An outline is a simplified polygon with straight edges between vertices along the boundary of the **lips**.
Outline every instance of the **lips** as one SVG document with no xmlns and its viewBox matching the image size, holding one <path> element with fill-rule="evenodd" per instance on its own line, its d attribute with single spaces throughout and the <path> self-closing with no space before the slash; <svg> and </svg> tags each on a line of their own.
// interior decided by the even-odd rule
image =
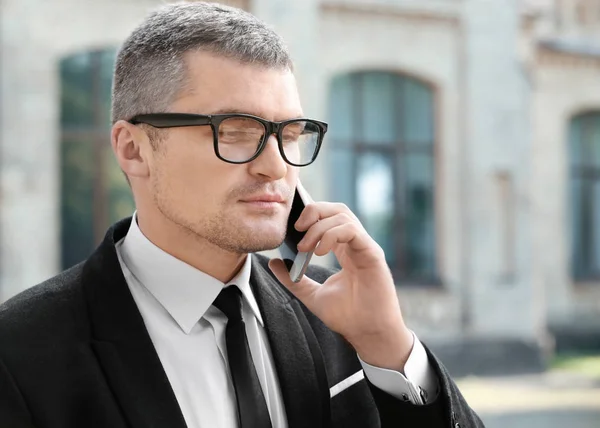
<svg viewBox="0 0 600 428">
<path fill-rule="evenodd" d="M 251 197 L 243 199 L 242 202 L 255 202 L 276 203 L 284 203 L 285 199 L 280 195 L 272 194 L 264 194 L 262 195 L 258 195 Z"/>
</svg>

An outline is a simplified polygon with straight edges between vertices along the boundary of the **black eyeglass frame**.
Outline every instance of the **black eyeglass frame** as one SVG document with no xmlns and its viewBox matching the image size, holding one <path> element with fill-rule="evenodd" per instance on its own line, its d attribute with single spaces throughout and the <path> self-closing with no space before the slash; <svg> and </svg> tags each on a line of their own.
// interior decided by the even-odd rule
<svg viewBox="0 0 600 428">
<path fill-rule="evenodd" d="M 324 136 L 327 131 L 328 127 L 327 123 L 311 119 L 303 118 L 297 118 L 279 122 L 270 121 L 254 115 L 238 113 L 225 114 L 205 115 L 182 113 L 153 113 L 133 116 L 128 122 L 135 125 L 140 124 L 146 124 L 158 129 L 167 128 L 197 126 L 205 126 L 210 125 L 213 133 L 213 143 L 215 154 L 218 158 L 225 162 L 233 164 L 241 164 L 248 163 L 256 159 L 263 151 L 270 136 L 275 134 L 277 138 L 280 153 L 285 162 L 296 167 L 303 167 L 312 164 L 316 159 L 321 147 Z M 265 130 L 262 140 L 259 144 L 256 152 L 250 159 L 243 161 L 234 161 L 223 158 L 219 152 L 218 143 L 218 133 L 219 125 L 224 121 L 231 118 L 247 118 L 256 120 L 264 126 Z M 283 137 L 282 133 L 285 126 L 296 122 L 310 122 L 316 124 L 319 131 L 318 141 L 312 158 L 308 163 L 298 164 L 290 161 L 285 154 L 283 147 Z"/>
</svg>

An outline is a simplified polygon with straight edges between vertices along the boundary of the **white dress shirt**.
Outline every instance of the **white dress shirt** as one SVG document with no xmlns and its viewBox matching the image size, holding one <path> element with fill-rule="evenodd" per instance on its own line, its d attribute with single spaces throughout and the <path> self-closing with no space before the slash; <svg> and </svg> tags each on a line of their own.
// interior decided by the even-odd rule
<svg viewBox="0 0 600 428">
<path fill-rule="evenodd" d="M 188 428 L 237 428 L 237 413 L 235 391 L 230 378 L 225 338 L 226 316 L 212 304 L 224 286 L 236 284 L 244 295 L 242 311 L 252 357 L 267 404 L 273 428 L 287 428 L 286 414 L 280 387 L 262 317 L 250 286 L 251 254 L 247 257 L 244 265 L 235 278 L 225 284 L 170 255 L 151 243 L 140 231 L 134 214 L 128 234 L 117 245 L 117 253 L 126 281 L 140 312 L 182 412 Z M 405 374 L 371 366 L 361 361 L 365 374 L 374 385 L 400 399 L 409 400 L 416 404 L 423 404 L 422 397 L 428 393 L 432 399 L 437 393 L 437 379 L 428 362 L 424 348 L 415 336 L 413 349 L 405 367 Z M 331 397 L 363 378 L 364 372 L 360 372 L 330 389 Z M 426 394 L 419 394 L 420 388 Z"/>
</svg>

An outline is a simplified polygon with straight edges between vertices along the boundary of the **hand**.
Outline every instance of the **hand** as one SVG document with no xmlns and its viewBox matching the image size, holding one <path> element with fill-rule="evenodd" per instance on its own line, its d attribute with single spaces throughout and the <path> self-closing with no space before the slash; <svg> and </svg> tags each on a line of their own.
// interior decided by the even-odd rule
<svg viewBox="0 0 600 428">
<path fill-rule="evenodd" d="M 280 282 L 284 285 L 312 312 L 332 330 L 344 336 L 355 349 L 363 361 L 374 366 L 402 371 L 413 347 L 413 336 L 403 321 L 394 282 L 382 249 L 368 234 L 357 218 L 345 204 L 318 202 L 306 206 L 295 225 L 296 230 L 308 232 L 298 245 L 298 251 L 313 251 L 317 255 L 322 256 L 333 251 L 342 269 L 320 284 L 305 276 L 297 284 L 291 281 L 284 263 L 277 259 L 270 260 L 269 266 Z"/>
</svg>

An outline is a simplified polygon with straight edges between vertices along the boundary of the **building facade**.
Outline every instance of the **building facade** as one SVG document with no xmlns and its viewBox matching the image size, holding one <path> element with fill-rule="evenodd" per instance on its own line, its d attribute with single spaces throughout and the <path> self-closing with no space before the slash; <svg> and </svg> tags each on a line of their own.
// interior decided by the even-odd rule
<svg viewBox="0 0 600 428">
<path fill-rule="evenodd" d="M 242 0 L 225 2 L 249 10 L 273 26 L 286 40 L 292 53 L 305 113 L 331 123 L 320 157 L 301 177 L 315 199 L 347 202 L 384 249 L 397 282 L 402 308 L 409 323 L 424 340 L 452 360 L 462 361 L 463 372 L 481 372 L 515 354 L 523 369 L 540 367 L 555 338 L 597 330 L 600 325 L 600 210 L 600 119 L 600 0 L 302 0 Z M 131 214 L 132 207 L 126 183 L 110 156 L 108 115 L 110 81 L 116 48 L 159 0 L 96 1 L 54 0 L 1 0 L 0 205 L 0 302 L 85 258 L 113 220 Z M 318 264 L 335 264 L 330 257 L 317 260 Z M 518 363 L 498 370 L 520 370 Z"/>
</svg>

